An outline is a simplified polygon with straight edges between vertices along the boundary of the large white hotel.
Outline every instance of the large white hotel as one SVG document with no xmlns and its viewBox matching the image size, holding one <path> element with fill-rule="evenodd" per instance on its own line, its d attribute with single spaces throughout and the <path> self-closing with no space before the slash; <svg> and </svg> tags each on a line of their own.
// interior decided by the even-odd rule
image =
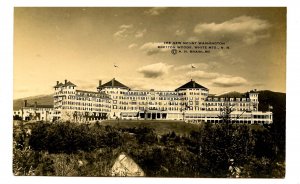
<svg viewBox="0 0 300 184">
<path fill-rule="evenodd" d="M 55 91 L 54 96 L 54 107 L 53 120 L 67 120 L 75 122 L 98 121 L 104 119 L 137 119 L 142 120 L 146 119 L 157 120 L 182 120 L 195 123 L 204 122 L 216 123 L 221 122 L 226 110 L 230 109 L 229 118 L 233 123 L 257 124 L 271 124 L 273 117 L 270 111 L 266 112 L 258 111 L 258 94 L 256 90 L 248 92 L 243 95 L 238 97 L 222 96 L 217 96 L 209 95 L 209 90 L 205 87 L 192 80 L 172 91 L 140 90 L 131 89 L 115 79 L 113 79 L 103 84 L 100 79 L 96 92 L 88 91 L 78 90 L 76 85 L 71 82 L 66 80 L 62 83 L 58 81 L 54 87 Z"/>
</svg>

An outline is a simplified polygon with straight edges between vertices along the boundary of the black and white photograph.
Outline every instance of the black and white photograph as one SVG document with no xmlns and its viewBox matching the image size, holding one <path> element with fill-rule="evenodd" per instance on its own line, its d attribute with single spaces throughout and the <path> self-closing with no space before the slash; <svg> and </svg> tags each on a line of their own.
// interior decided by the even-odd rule
<svg viewBox="0 0 300 184">
<path fill-rule="evenodd" d="M 14 176 L 31 176 L 135 177 L 184 178 L 275 178 L 284 179 L 286 175 L 286 71 L 287 11 L 286 7 L 14 7 L 13 26 L 13 138 L 12 171 Z"/>
</svg>

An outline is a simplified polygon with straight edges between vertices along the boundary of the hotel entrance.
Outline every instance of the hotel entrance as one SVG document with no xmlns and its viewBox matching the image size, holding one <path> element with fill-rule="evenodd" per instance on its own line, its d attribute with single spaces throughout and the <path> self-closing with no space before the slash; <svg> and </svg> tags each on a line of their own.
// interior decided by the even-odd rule
<svg viewBox="0 0 300 184">
<path fill-rule="evenodd" d="M 141 111 L 143 112 L 139 112 L 139 119 L 146 119 L 144 120 L 149 119 L 154 120 L 158 119 L 162 120 L 160 119 L 166 119 L 167 115 L 167 113 L 166 112 L 156 111 L 145 111 L 147 112 Z"/>
<path fill-rule="evenodd" d="M 152 120 L 156 119 L 156 113 L 151 114 L 152 116 L 151 120 L 152 118 Z"/>
</svg>

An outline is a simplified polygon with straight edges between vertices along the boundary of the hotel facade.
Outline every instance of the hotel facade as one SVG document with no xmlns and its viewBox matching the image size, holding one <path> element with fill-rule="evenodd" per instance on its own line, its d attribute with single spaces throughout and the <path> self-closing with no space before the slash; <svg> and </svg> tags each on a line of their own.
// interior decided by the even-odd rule
<svg viewBox="0 0 300 184">
<path fill-rule="evenodd" d="M 209 89 L 192 80 L 172 91 L 140 90 L 131 89 L 114 78 L 103 85 L 101 79 L 95 92 L 90 91 L 78 90 L 76 85 L 71 82 L 66 80 L 62 83 L 58 81 L 54 87 L 54 97 L 53 120 L 59 120 L 77 122 L 97 121 L 107 119 L 129 119 L 142 120 L 146 119 L 155 120 L 181 120 L 194 123 L 206 122 L 211 123 L 218 123 L 223 121 L 225 116 L 233 123 L 258 124 L 271 124 L 273 120 L 272 112 L 268 111 L 266 112 L 258 111 L 258 92 L 254 90 L 239 96 L 217 96 L 209 95 Z"/>
<path fill-rule="evenodd" d="M 24 99 L 24 104 L 20 109 L 16 110 L 14 110 L 13 115 L 14 119 L 16 119 L 26 121 L 34 120 L 39 121 L 53 121 L 53 105 L 43 105 L 39 104 L 36 102 L 33 104 L 28 104 L 26 99 L 25 101 Z"/>
</svg>

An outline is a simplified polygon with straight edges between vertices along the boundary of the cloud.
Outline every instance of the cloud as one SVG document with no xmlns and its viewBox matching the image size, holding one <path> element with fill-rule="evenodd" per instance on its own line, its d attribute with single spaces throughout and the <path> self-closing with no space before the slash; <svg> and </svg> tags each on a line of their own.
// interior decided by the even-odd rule
<svg viewBox="0 0 300 184">
<path fill-rule="evenodd" d="M 271 25 L 268 21 L 253 17 L 247 16 L 240 16 L 224 22 L 220 23 L 214 23 L 216 22 L 208 23 L 201 23 L 195 26 L 194 31 L 196 34 L 203 35 L 208 35 L 212 34 L 216 35 L 216 34 L 221 36 L 224 35 L 235 37 L 241 37 L 243 42 L 247 44 L 254 44 L 260 40 L 263 39 L 268 38 L 270 35 L 264 32 L 267 31 L 271 26 Z"/>
<path fill-rule="evenodd" d="M 210 61 L 209 64 L 209 68 L 214 70 L 220 68 L 221 66 L 219 62 L 214 61 Z"/>
<path fill-rule="evenodd" d="M 247 80 L 241 77 L 237 77 L 225 76 L 227 77 L 222 76 L 217 78 L 212 81 L 213 85 L 220 87 L 230 87 L 241 86 L 247 83 Z"/>
<path fill-rule="evenodd" d="M 118 27 L 120 28 L 113 34 L 114 38 L 118 39 L 122 39 L 130 37 L 140 38 L 144 37 L 145 33 L 146 35 L 147 29 L 136 30 L 138 29 L 136 28 L 131 24 L 124 24 Z"/>
<path fill-rule="evenodd" d="M 129 45 L 128 48 L 130 49 L 134 48 L 138 46 L 136 43 L 133 43 Z"/>
<path fill-rule="evenodd" d="M 128 25 L 124 24 L 120 26 L 120 29 L 128 29 L 133 28 L 133 25 L 131 24 Z"/>
<path fill-rule="evenodd" d="M 142 29 L 144 30 L 140 30 L 136 32 L 135 37 L 138 38 L 142 38 L 145 34 L 147 31 L 147 29 Z"/>
<path fill-rule="evenodd" d="M 249 45 L 257 43 L 258 41 L 262 39 L 269 38 L 270 36 L 270 34 L 258 35 L 252 34 L 250 34 L 246 36 L 243 38 L 244 43 L 248 44 Z"/>
<path fill-rule="evenodd" d="M 132 31 L 133 26 L 132 24 L 128 25 L 125 24 L 120 26 L 118 31 L 113 34 L 114 37 L 118 39 L 122 39 L 128 37 L 129 35 Z"/>
<path fill-rule="evenodd" d="M 222 23 L 217 24 L 213 22 L 214 23 L 204 23 L 196 25 L 194 32 L 201 34 L 207 32 L 214 32 L 218 33 L 223 32 L 230 32 L 237 33 L 244 32 L 248 33 L 251 32 L 255 32 L 267 29 L 271 26 L 270 25 L 267 21 L 255 18 L 248 16 L 241 16 Z"/>
<path fill-rule="evenodd" d="M 148 42 L 146 43 L 139 48 L 147 53 L 147 55 L 151 55 L 156 54 L 162 52 L 167 52 L 171 50 L 168 48 L 157 48 L 160 46 L 170 46 L 172 45 L 167 45 L 162 43 L 156 42 Z"/>
<path fill-rule="evenodd" d="M 199 70 L 195 70 L 197 71 L 191 71 L 186 73 L 186 75 L 194 79 L 214 79 L 220 76 L 220 74 L 216 73 L 212 73 Z"/>
<path fill-rule="evenodd" d="M 137 71 L 141 73 L 147 78 L 156 78 L 168 73 L 169 69 L 173 67 L 173 65 L 169 65 L 161 62 L 159 63 L 157 63 L 144 66 L 138 69 Z"/>
<path fill-rule="evenodd" d="M 205 63 L 196 63 L 198 64 L 190 63 L 192 64 L 183 65 L 175 67 L 174 68 L 175 71 L 187 70 L 187 71 L 191 70 L 191 66 L 194 66 L 196 70 L 197 69 L 203 69 L 201 70 L 205 69 L 208 69 L 209 67 L 209 65 Z"/>
<path fill-rule="evenodd" d="M 175 35 L 177 36 L 181 36 L 185 34 L 187 32 L 183 29 L 179 29 L 175 31 Z"/>
<path fill-rule="evenodd" d="M 121 29 L 123 30 L 120 30 L 115 33 L 114 32 L 114 37 L 117 38 L 125 38 L 129 35 L 126 33 L 126 29 Z"/>
<path fill-rule="evenodd" d="M 199 41 L 199 38 L 195 36 L 192 36 L 188 38 L 187 41 Z"/>
<path fill-rule="evenodd" d="M 162 13 L 168 8 L 164 7 L 155 7 L 153 8 L 148 9 L 150 10 L 145 11 L 145 14 L 148 14 L 154 16 L 160 15 Z"/>
</svg>

